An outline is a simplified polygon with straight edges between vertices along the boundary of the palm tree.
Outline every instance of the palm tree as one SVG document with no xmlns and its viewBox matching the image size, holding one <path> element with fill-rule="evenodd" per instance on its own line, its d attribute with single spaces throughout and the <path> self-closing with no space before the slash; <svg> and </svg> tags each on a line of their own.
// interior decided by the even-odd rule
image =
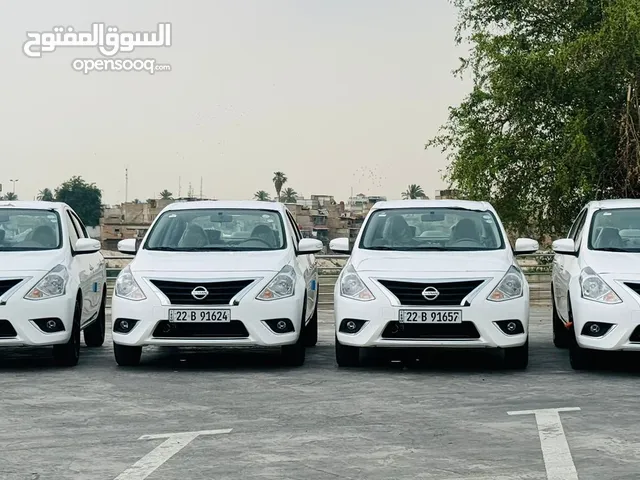
<svg viewBox="0 0 640 480">
<path fill-rule="evenodd" d="M 166 199 L 164 200 L 172 199 L 172 192 L 171 192 L 166 189 L 165 189 L 159 193 L 161 199 Z"/>
<path fill-rule="evenodd" d="M 54 196 L 52 191 L 48 188 L 44 188 L 43 190 L 40 190 L 37 196 L 37 200 L 42 201 L 54 201 Z"/>
<path fill-rule="evenodd" d="M 282 192 L 282 201 L 285 203 L 296 203 L 297 201 L 297 193 L 293 188 L 289 187 Z"/>
<path fill-rule="evenodd" d="M 423 190 L 421 186 L 416 184 L 410 184 L 405 192 L 402 193 L 402 199 L 428 199 Z"/>
<path fill-rule="evenodd" d="M 274 174 L 273 181 L 277 195 L 277 200 L 281 202 L 281 192 L 283 185 L 287 182 L 287 178 L 285 174 L 280 171 L 274 172 Z"/>
<path fill-rule="evenodd" d="M 258 190 L 254 195 L 254 198 L 260 201 L 268 201 L 270 200 L 270 196 L 269 195 L 266 191 L 262 190 Z"/>
<path fill-rule="evenodd" d="M 18 196 L 14 193 L 13 192 L 9 192 L 5 194 L 5 200 L 10 200 L 8 201 L 14 200 L 12 201 L 18 200 Z"/>
</svg>

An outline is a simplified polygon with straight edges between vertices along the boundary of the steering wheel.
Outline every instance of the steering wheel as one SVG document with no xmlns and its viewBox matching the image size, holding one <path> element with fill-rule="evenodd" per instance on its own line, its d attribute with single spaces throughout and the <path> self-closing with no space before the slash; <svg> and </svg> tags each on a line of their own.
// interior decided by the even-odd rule
<svg viewBox="0 0 640 480">
<path fill-rule="evenodd" d="M 263 239 L 258 237 L 251 237 L 239 243 L 241 244 L 246 243 L 252 241 L 257 241 L 261 242 L 270 248 L 274 248 L 273 247 L 270 243 Z"/>
</svg>

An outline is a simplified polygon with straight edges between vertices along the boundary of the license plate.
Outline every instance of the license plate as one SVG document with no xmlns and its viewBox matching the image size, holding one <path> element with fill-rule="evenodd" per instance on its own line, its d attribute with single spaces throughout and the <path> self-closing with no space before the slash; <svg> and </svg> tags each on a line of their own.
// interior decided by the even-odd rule
<svg viewBox="0 0 640 480">
<path fill-rule="evenodd" d="M 458 323 L 462 323 L 462 310 L 400 310 L 399 321 L 401 323 L 426 323 L 430 324 L 437 323 L 447 324 Z"/>
<path fill-rule="evenodd" d="M 169 309 L 169 322 L 192 323 L 227 323 L 231 321 L 231 311 L 228 309 Z"/>
</svg>

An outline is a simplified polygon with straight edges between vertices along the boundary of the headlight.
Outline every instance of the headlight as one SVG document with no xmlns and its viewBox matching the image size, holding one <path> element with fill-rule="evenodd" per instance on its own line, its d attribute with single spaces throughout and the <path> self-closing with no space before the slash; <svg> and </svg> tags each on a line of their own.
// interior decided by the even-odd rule
<svg viewBox="0 0 640 480">
<path fill-rule="evenodd" d="M 522 297 L 523 293 L 523 277 L 521 271 L 516 266 L 512 265 L 499 283 L 487 298 L 490 301 L 500 302 Z"/>
<path fill-rule="evenodd" d="M 587 267 L 581 271 L 580 279 L 581 293 L 582 298 L 606 304 L 615 304 L 623 302 L 619 297 L 600 276 L 597 275 L 596 272 L 589 267 Z"/>
<path fill-rule="evenodd" d="M 348 264 L 345 268 L 340 280 L 340 292 L 343 297 L 361 301 L 369 301 L 375 299 L 374 295 L 372 293 L 360 278 L 351 264 Z"/>
<path fill-rule="evenodd" d="M 260 293 L 256 298 L 259 300 L 272 300 L 290 297 L 294 294 L 295 290 L 296 274 L 292 266 L 287 265 L 280 271 Z"/>
<path fill-rule="evenodd" d="M 24 298 L 30 300 L 38 300 L 61 296 L 66 293 L 66 288 L 69 278 L 68 272 L 65 266 L 61 265 L 57 265 L 44 276 L 27 294 Z"/>
<path fill-rule="evenodd" d="M 146 299 L 146 296 L 134 278 L 129 266 L 126 266 L 117 277 L 114 291 L 116 296 L 130 300 L 138 301 Z"/>
</svg>

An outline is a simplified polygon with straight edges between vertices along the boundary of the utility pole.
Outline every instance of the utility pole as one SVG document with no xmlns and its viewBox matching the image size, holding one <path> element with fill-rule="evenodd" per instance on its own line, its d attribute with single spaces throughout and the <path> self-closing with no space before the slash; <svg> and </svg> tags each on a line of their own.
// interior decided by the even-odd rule
<svg viewBox="0 0 640 480">
<path fill-rule="evenodd" d="M 12 193 L 15 194 L 15 185 L 17 181 L 18 183 L 19 179 L 10 179 L 10 183 L 11 181 L 13 185 L 12 188 Z"/>
<path fill-rule="evenodd" d="M 179 175 L 178 195 L 178 198 L 181 198 L 181 178 Z"/>
<path fill-rule="evenodd" d="M 125 201 L 123 211 L 122 213 L 124 222 L 126 223 L 127 219 L 126 220 L 127 205 L 126 205 L 128 201 L 128 168 L 125 168 Z"/>
<path fill-rule="evenodd" d="M 203 177 L 201 177 L 200 186 L 200 200 L 204 199 L 203 198 Z"/>
</svg>

